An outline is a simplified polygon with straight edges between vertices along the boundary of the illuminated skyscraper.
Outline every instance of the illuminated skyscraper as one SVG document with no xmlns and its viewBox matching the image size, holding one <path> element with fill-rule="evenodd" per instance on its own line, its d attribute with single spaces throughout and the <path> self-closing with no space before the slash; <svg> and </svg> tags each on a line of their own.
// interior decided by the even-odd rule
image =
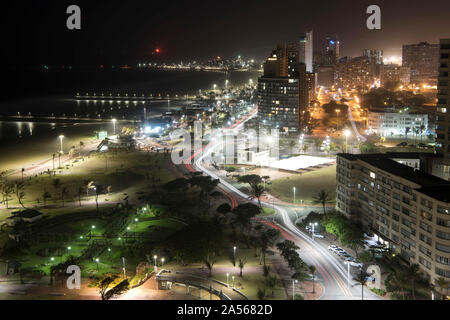
<svg viewBox="0 0 450 320">
<path fill-rule="evenodd" d="M 339 60 L 340 54 L 340 42 L 337 35 L 335 34 L 328 34 L 326 37 L 326 43 L 324 61 L 325 59 L 324 64 L 327 65 L 336 65 Z"/>
<path fill-rule="evenodd" d="M 306 71 L 309 72 L 313 72 L 313 31 L 311 31 L 306 33 L 306 35 L 300 38 L 299 59 L 300 57 L 299 62 L 303 62 L 306 66 Z"/>
<path fill-rule="evenodd" d="M 403 46 L 403 66 L 411 68 L 411 82 L 417 84 L 427 83 L 431 84 L 435 83 L 438 75 L 439 59 L 439 44 L 431 44 L 424 42 L 418 44 L 406 45 Z"/>
</svg>

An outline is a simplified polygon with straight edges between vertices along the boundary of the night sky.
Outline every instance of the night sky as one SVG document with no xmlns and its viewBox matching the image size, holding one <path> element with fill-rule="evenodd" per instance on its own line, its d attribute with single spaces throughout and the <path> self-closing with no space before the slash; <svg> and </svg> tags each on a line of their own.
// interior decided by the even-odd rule
<svg viewBox="0 0 450 320">
<path fill-rule="evenodd" d="M 1 47 L 2 63 L 9 66 L 62 65 L 131 64 L 149 59 L 153 50 L 158 47 L 162 50 L 160 60 L 169 62 L 184 60 L 202 60 L 217 56 L 227 58 L 239 55 L 261 59 L 266 57 L 278 41 L 296 40 L 304 31 L 313 28 L 315 32 L 315 50 L 320 49 L 324 42 L 323 38 L 327 32 L 337 33 L 341 41 L 341 55 L 358 56 L 364 48 L 384 49 L 385 56 L 394 55 L 400 56 L 402 44 L 424 41 L 436 43 L 441 38 L 450 37 L 450 0 L 391 0 L 387 1 L 361 0 L 337 0 L 289 1 L 285 0 L 195 1 L 116 1 L 36 0 L 29 1 L 3 1 L 1 12 Z M 70 31 L 66 29 L 66 7 L 71 4 L 78 4 L 82 10 L 82 31 Z M 366 28 L 366 7 L 371 4 L 379 4 L 382 10 L 382 31 L 371 31 Z"/>
</svg>

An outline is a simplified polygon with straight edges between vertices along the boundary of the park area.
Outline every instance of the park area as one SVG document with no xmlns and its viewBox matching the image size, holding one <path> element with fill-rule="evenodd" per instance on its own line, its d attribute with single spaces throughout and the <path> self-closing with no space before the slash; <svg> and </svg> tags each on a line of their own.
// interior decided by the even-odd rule
<svg viewBox="0 0 450 320">
<path fill-rule="evenodd" d="M 298 204 L 302 199 L 304 204 L 308 205 L 313 204 L 313 197 L 317 196 L 320 190 L 324 190 L 329 193 L 329 198 L 335 199 L 336 191 L 336 165 L 314 170 L 300 174 L 293 174 L 289 176 L 273 180 L 271 185 L 268 188 L 268 192 L 275 197 L 283 201 L 291 203 L 293 202 L 293 188 L 296 187 L 296 203 Z"/>
<path fill-rule="evenodd" d="M 33 232 L 32 240 L 17 242 L 10 239 L 6 241 L 2 255 L 3 258 L 19 262 L 21 264 L 20 273 L 16 276 L 22 279 L 49 276 L 51 268 L 74 257 L 81 268 L 83 277 L 97 278 L 109 273 L 121 273 L 123 265 L 123 256 L 126 262 L 127 275 L 132 279 L 135 275 L 136 267 L 144 260 L 146 255 L 141 248 L 143 243 L 155 245 L 171 235 L 184 228 L 184 223 L 168 218 L 161 218 L 154 216 L 152 207 L 145 212 L 139 209 L 127 210 L 122 207 L 106 209 L 101 214 L 95 211 L 87 212 L 69 212 L 65 215 L 45 219 L 35 227 L 39 229 Z M 4 270 L 0 269 L 0 274 L 4 274 Z"/>
</svg>

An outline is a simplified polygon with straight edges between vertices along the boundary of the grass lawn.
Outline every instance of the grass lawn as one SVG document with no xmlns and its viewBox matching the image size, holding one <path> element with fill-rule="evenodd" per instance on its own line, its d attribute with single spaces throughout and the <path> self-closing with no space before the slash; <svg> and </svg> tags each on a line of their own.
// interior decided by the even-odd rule
<svg viewBox="0 0 450 320">
<path fill-rule="evenodd" d="M 130 230 L 128 231 L 140 233 L 151 232 L 152 232 L 152 228 L 156 226 L 161 227 L 177 230 L 177 231 L 183 228 L 184 226 L 185 225 L 181 223 L 174 220 L 166 219 L 158 219 L 160 220 L 155 220 L 138 222 L 137 224 L 133 223 L 130 226 Z"/>
<path fill-rule="evenodd" d="M 312 204 L 313 198 L 322 189 L 328 191 L 331 199 L 335 199 L 336 193 L 336 165 L 298 175 L 274 180 L 269 187 L 269 193 L 283 201 L 293 203 L 293 187 L 296 187 L 296 202 L 299 203 L 301 199 L 306 204 Z"/>
<path fill-rule="evenodd" d="M 263 208 L 263 214 L 262 212 L 259 216 L 265 217 L 266 216 L 270 216 L 274 214 L 275 214 L 276 211 L 272 208 Z"/>
<path fill-rule="evenodd" d="M 286 295 L 285 290 L 278 274 L 271 272 L 271 276 L 276 276 L 278 279 L 277 283 L 274 289 L 274 297 L 271 296 L 272 292 L 266 285 L 266 280 L 263 273 L 263 266 L 259 264 L 260 260 L 260 257 L 255 257 L 253 249 L 247 249 L 239 248 L 236 259 L 237 263 L 235 268 L 233 268 L 232 262 L 228 256 L 223 256 L 219 257 L 218 261 L 215 265 L 213 271 L 213 278 L 226 283 L 227 279 L 226 274 L 228 272 L 230 273 L 229 280 L 230 286 L 232 283 L 232 276 L 235 276 L 235 287 L 248 296 L 250 300 L 258 299 L 258 289 L 266 289 L 267 299 L 283 300 L 287 298 Z M 243 270 L 243 276 L 242 279 L 239 275 L 238 261 L 241 257 L 245 257 L 247 261 Z M 231 270 L 220 272 L 221 268 L 231 268 Z M 275 269 L 272 266 L 271 269 Z"/>
</svg>

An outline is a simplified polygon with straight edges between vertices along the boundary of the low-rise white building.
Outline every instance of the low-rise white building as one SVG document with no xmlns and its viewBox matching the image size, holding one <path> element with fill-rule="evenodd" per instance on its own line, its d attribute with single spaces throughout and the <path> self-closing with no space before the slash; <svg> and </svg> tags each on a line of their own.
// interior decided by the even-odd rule
<svg viewBox="0 0 450 320">
<path fill-rule="evenodd" d="M 404 136 L 409 127 L 408 134 L 409 136 L 418 135 L 428 135 L 430 132 L 428 124 L 428 114 L 416 114 L 401 112 L 376 112 L 370 111 L 368 118 L 368 125 L 367 134 L 375 134 L 386 137 L 397 136 Z"/>
</svg>

